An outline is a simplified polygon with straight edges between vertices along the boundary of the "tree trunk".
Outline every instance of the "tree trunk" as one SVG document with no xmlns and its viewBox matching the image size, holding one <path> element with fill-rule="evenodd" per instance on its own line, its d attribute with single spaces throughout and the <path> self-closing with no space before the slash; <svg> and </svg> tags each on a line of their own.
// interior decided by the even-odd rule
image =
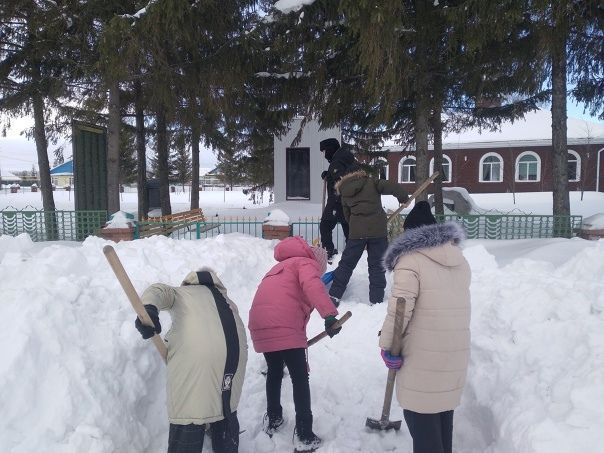
<svg viewBox="0 0 604 453">
<path fill-rule="evenodd" d="M 434 182 L 434 202 L 435 214 L 440 215 L 444 215 L 443 196 L 442 190 L 444 177 L 443 169 L 442 136 L 442 121 L 441 116 L 442 108 L 440 105 L 436 107 L 432 117 L 432 127 L 434 139 L 434 171 L 439 171 L 439 175 Z"/>
<path fill-rule="evenodd" d="M 167 132 L 167 124 L 165 111 L 163 107 L 159 107 L 156 116 L 156 120 L 157 136 L 156 140 L 157 144 L 157 158 L 160 189 L 160 203 L 162 215 L 171 215 L 171 209 L 169 185 L 169 169 L 168 160 L 169 154 Z"/>
<path fill-rule="evenodd" d="M 552 158 L 553 202 L 553 216 L 570 216 L 570 205 L 568 187 L 568 175 L 567 126 L 567 108 L 566 104 L 567 92 L 567 54 L 566 50 L 568 30 L 568 25 L 566 17 L 566 1 L 560 1 L 556 22 L 553 30 L 552 63 L 552 142 L 553 154 Z M 554 237 L 570 237 L 572 232 L 569 217 L 563 217 L 554 221 Z"/>
<path fill-rule="evenodd" d="M 50 167 L 47 150 L 47 141 L 45 131 L 44 106 L 44 102 L 40 94 L 35 93 L 32 100 L 34 117 L 34 135 L 38 161 L 39 173 L 43 205 L 44 211 L 54 211 L 55 207 L 50 172 Z"/>
<path fill-rule="evenodd" d="M 415 151 L 416 159 L 416 171 L 415 178 L 417 187 L 426 180 L 429 176 L 428 145 L 429 123 L 429 109 L 427 100 L 424 96 L 420 94 L 416 107 L 415 116 L 415 122 L 414 126 L 416 147 Z M 416 201 L 427 200 L 428 189 L 416 198 Z"/>
<path fill-rule="evenodd" d="M 191 160 L 192 164 L 191 181 L 191 209 L 195 209 L 199 208 L 199 170 L 200 148 L 199 144 L 200 140 L 200 134 L 198 129 L 195 125 L 192 128 L 192 153 Z"/>
<path fill-rule="evenodd" d="M 141 84 L 138 80 L 135 84 L 135 112 L 136 134 L 137 162 L 137 166 L 138 216 L 139 220 L 147 217 L 149 209 L 146 193 L 146 168 L 147 164 L 146 159 L 146 143 L 144 117 L 144 112 L 142 96 L 142 89 Z"/>
<path fill-rule="evenodd" d="M 37 91 L 32 98 L 34 117 L 34 135 L 36 146 L 38 161 L 39 172 L 44 214 L 44 222 L 46 233 L 46 240 L 55 240 L 59 239 L 59 234 L 54 201 L 47 148 L 47 141 L 45 131 L 44 108 L 44 102 L 42 97 Z"/>
<path fill-rule="evenodd" d="M 114 81 L 109 88 L 109 107 L 107 145 L 107 184 L 108 206 L 108 213 L 113 214 L 120 210 L 119 183 L 119 165 L 120 143 L 120 125 L 121 121 L 120 110 L 119 87 L 118 83 Z"/>
</svg>

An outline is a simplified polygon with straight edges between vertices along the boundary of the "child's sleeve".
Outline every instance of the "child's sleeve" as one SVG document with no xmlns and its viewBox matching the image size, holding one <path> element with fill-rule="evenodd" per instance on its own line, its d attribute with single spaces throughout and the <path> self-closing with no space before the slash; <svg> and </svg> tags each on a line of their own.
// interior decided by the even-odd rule
<svg viewBox="0 0 604 453">
<path fill-rule="evenodd" d="M 156 306 L 160 310 L 168 310 L 172 308 L 175 300 L 175 291 L 173 287 L 165 284 L 158 283 L 150 286 L 143 292 L 141 299 L 144 305 L 149 304 Z"/>
<path fill-rule="evenodd" d="M 314 263 L 308 262 L 300 265 L 298 275 L 299 281 L 303 294 L 310 306 L 318 311 L 322 318 L 329 316 L 337 316 L 338 310 L 332 302 L 322 281 L 319 271 Z"/>
</svg>

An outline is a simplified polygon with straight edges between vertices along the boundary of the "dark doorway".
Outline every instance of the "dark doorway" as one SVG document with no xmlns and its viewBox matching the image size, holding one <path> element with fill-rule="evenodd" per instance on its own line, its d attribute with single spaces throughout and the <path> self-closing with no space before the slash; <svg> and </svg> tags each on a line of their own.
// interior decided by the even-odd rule
<svg viewBox="0 0 604 453">
<path fill-rule="evenodd" d="M 286 200 L 310 200 L 310 148 L 286 148 Z"/>
</svg>

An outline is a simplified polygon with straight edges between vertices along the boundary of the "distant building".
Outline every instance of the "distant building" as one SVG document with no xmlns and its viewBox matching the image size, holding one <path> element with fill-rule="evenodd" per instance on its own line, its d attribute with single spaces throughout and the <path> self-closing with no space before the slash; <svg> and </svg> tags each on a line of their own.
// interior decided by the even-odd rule
<svg viewBox="0 0 604 453">
<path fill-rule="evenodd" d="M 71 160 L 57 166 L 50 170 L 51 182 L 54 186 L 60 188 L 69 186 L 72 187 L 74 182 L 73 165 L 73 161 Z"/>
<path fill-rule="evenodd" d="M 462 187 L 473 193 L 530 192 L 552 191 L 552 161 L 551 112 L 541 110 L 526 115 L 525 119 L 503 125 L 500 131 L 495 132 L 470 130 L 459 134 L 450 134 L 443 138 L 443 187 Z M 568 118 L 568 158 L 569 190 L 604 191 L 604 125 L 580 120 L 575 118 Z M 384 147 L 390 152 L 387 159 L 387 179 L 409 185 L 411 191 L 415 185 L 415 160 L 414 149 L 390 144 Z M 434 161 L 431 155 L 429 172 L 433 171 Z"/>
<path fill-rule="evenodd" d="M 0 183 L 3 184 L 9 185 L 10 184 L 19 184 L 22 180 L 22 178 L 17 176 L 10 172 L 2 172 L 0 175 Z"/>
<path fill-rule="evenodd" d="M 443 137 L 443 187 L 461 187 L 472 193 L 537 192 L 552 192 L 553 177 L 552 172 L 551 112 L 540 110 L 526 115 L 524 119 L 502 125 L 500 131 L 481 131 L 473 129 L 457 134 L 451 133 Z M 293 122 L 288 133 L 282 137 L 274 137 L 275 201 L 304 200 L 320 203 L 322 184 L 320 173 L 328 165 L 318 148 L 320 140 L 329 137 L 341 138 L 339 129 L 320 131 L 317 122 L 309 122 L 304 129 L 300 143 L 295 146 L 290 146 L 301 124 L 299 119 Z M 567 130 L 569 190 L 604 191 L 604 124 L 586 121 L 575 118 L 567 118 Z M 386 143 L 383 149 L 389 151 L 387 157 L 377 158 L 372 164 L 379 167 L 379 177 L 407 185 L 410 192 L 414 192 L 416 160 L 414 147 Z M 429 145 L 430 173 L 434 171 L 433 147 Z M 363 156 L 358 156 L 359 160 L 365 160 Z"/>
<path fill-rule="evenodd" d="M 222 187 L 224 184 L 221 173 L 218 168 L 214 168 L 200 177 L 200 185 L 203 189 L 203 187 Z"/>
</svg>

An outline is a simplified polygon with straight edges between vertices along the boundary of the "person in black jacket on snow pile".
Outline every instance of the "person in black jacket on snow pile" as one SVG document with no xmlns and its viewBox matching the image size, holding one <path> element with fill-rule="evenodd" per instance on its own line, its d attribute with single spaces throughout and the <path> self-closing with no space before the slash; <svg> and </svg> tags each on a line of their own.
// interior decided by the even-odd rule
<svg viewBox="0 0 604 453">
<path fill-rule="evenodd" d="M 335 189 L 335 184 L 351 167 L 357 165 L 353 154 L 348 150 L 342 147 L 337 139 L 333 138 L 330 138 L 320 141 L 320 151 L 324 153 L 324 157 L 329 163 L 328 170 L 322 172 L 321 177 L 325 181 L 327 196 L 326 204 L 321 215 L 320 228 L 321 246 L 327 250 L 330 263 L 333 256 L 338 253 L 333 242 L 332 230 L 340 223 L 346 240 L 348 241 L 349 227 L 344 215 L 341 200 Z"/>
</svg>

